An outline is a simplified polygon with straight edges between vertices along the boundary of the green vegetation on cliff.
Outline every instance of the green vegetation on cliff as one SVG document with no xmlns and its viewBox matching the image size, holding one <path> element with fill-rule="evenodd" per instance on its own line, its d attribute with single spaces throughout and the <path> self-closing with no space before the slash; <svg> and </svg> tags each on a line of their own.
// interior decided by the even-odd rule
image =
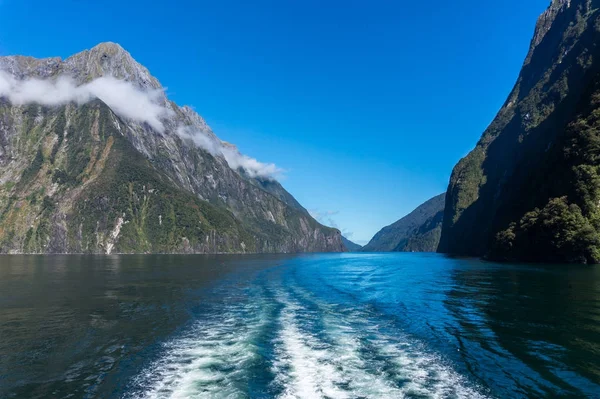
<svg viewBox="0 0 600 399">
<path fill-rule="evenodd" d="M 530 50 L 516 85 L 506 103 L 472 152 L 458 163 L 453 172 L 448 189 L 443 227 L 439 251 L 464 255 L 487 256 L 493 259 L 556 262 L 600 263 L 600 226 L 599 222 L 600 180 L 598 167 L 600 143 L 598 118 L 600 111 L 600 12 L 600 1 L 574 0 L 555 0 L 538 22 Z"/>
<path fill-rule="evenodd" d="M 224 208 L 212 205 L 177 187 L 168 177 L 153 167 L 149 160 L 142 156 L 116 129 L 115 117 L 107 106 L 98 100 L 74 110 L 68 106 L 52 110 L 53 118 L 49 119 L 48 136 L 40 138 L 40 143 L 54 143 L 46 147 L 42 144 L 38 147 L 32 160 L 23 171 L 17 185 L 10 185 L 10 190 L 4 210 L 0 216 L 2 245 L 2 251 L 37 252 L 233 252 L 257 251 L 254 236 Z M 69 115 L 70 126 L 66 131 L 67 140 L 50 139 L 64 129 L 65 114 Z M 52 197 L 44 195 L 48 187 L 52 187 Z"/>
<path fill-rule="evenodd" d="M 345 250 L 339 230 L 320 225 L 274 178 L 246 172 L 243 168 L 233 169 L 224 156 L 181 136 L 180 129 L 186 128 L 220 146 L 226 146 L 214 134 L 199 115 L 188 107 L 179 107 L 164 96 L 159 83 L 120 46 L 108 42 L 63 61 L 57 58 L 42 60 L 26 57 L 0 57 L 0 69 L 14 74 L 14 79 L 35 79 L 35 84 L 52 84 L 64 74 L 73 78 L 78 87 L 101 77 L 121 79 L 120 84 L 110 79 L 111 88 L 128 86 L 128 93 L 135 93 L 148 99 L 146 106 L 158 108 L 160 122 L 129 118 L 96 97 L 84 101 L 38 104 L 37 99 L 26 104 L 11 103 L 10 97 L 0 97 L 0 253 L 224 253 L 273 252 L 324 252 Z"/>
</svg>

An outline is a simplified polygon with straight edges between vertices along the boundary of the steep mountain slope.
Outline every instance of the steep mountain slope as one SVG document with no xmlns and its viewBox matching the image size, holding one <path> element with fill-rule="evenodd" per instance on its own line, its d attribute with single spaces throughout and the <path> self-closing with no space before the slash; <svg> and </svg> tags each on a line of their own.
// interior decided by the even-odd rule
<svg viewBox="0 0 600 399">
<path fill-rule="evenodd" d="M 342 236 L 342 241 L 348 251 L 353 252 L 359 251 L 359 250 L 363 247 L 353 242 L 346 238 L 347 237 Z"/>
<path fill-rule="evenodd" d="M 427 201 L 418 207 L 408 215 L 389 226 L 385 227 L 374 236 L 369 243 L 362 248 L 362 251 L 369 252 L 387 252 L 391 251 L 400 252 L 435 252 L 437 248 L 441 231 L 441 225 L 443 216 L 445 193 Z"/>
<path fill-rule="evenodd" d="M 600 148 L 600 47 L 600 0 L 554 0 L 538 21 L 531 47 L 515 86 L 505 104 L 471 153 L 457 164 L 452 174 L 447 195 L 440 251 L 464 255 L 487 256 L 496 259 L 563 262 L 600 262 L 600 176 L 599 172 Z"/>
<path fill-rule="evenodd" d="M 116 252 L 277 252 L 344 251 L 339 230 L 322 226 L 272 177 L 277 169 L 240 154 L 235 147 L 218 139 L 198 114 L 188 107 L 180 107 L 168 100 L 159 82 L 121 47 L 112 43 L 104 43 L 62 61 L 58 58 L 40 59 L 18 56 L 0 57 L 0 252 L 66 253 L 73 252 L 107 253 Z"/>
</svg>

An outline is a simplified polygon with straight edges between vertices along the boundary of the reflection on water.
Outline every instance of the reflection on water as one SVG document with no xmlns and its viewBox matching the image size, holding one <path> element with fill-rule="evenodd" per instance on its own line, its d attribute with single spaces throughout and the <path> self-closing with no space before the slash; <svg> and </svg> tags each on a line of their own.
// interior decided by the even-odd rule
<svg viewBox="0 0 600 399">
<path fill-rule="evenodd" d="M 454 259 L 432 254 L 333 254 L 294 256 L 0 256 L 0 397 L 30 398 L 73 397 L 163 398 L 167 397 L 348 398 L 477 398 L 600 397 L 600 267 L 536 267 L 520 265 L 497 265 L 469 259 Z"/>
<path fill-rule="evenodd" d="M 51 393 L 58 397 L 66 397 L 69 393 L 76 397 L 107 397 L 144 363 L 146 354 L 164 338 L 189 322 L 189 306 L 199 301 L 200 291 L 234 270 L 239 273 L 269 266 L 278 260 L 279 256 L 261 257 L 258 263 L 253 256 L 245 257 L 242 265 L 235 257 L 135 256 L 0 256 L 0 397 L 47 397 Z"/>
<path fill-rule="evenodd" d="M 453 270 L 454 288 L 448 292 L 446 305 L 455 320 L 454 333 L 460 345 L 474 345 L 486 349 L 482 351 L 466 347 L 462 351 L 466 364 L 475 369 L 483 364 L 500 370 L 488 383 L 501 385 L 504 390 L 546 396 L 576 392 L 597 392 L 600 379 L 600 294 L 600 272 L 599 268 L 579 267 L 503 267 L 493 268 L 459 269 Z"/>
</svg>

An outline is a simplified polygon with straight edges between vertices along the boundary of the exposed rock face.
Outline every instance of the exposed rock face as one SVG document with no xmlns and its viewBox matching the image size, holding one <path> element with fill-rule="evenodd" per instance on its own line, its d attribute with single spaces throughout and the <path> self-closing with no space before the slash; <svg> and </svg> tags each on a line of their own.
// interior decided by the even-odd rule
<svg viewBox="0 0 600 399">
<path fill-rule="evenodd" d="M 552 1 L 548 9 L 542 13 L 542 14 L 538 19 L 527 59 L 529 60 L 534 50 L 542 41 L 546 34 L 550 29 L 555 20 L 558 15 L 571 5 L 571 0 L 552 0 Z"/>
<path fill-rule="evenodd" d="M 441 194 L 425 202 L 408 215 L 389 226 L 385 227 L 376 234 L 367 245 L 362 248 L 362 251 L 371 252 L 435 252 L 438 246 L 441 232 L 441 228 L 443 216 L 445 194 Z"/>
<path fill-rule="evenodd" d="M 127 89 L 151 99 L 145 109 L 133 109 L 110 89 L 102 99 L 81 99 L 82 93 L 77 94 L 69 101 L 19 101 L 20 97 L 35 96 L 20 86 L 22 96 L 4 95 L 0 84 L 0 252 L 66 253 L 80 252 L 99 253 L 168 252 L 174 253 L 257 252 L 323 252 L 344 250 L 339 231 L 321 225 L 273 178 L 232 163 L 221 153 L 209 147 L 226 148 L 229 156 L 242 157 L 234 147 L 219 140 L 199 115 L 189 107 L 180 107 L 168 100 L 159 82 L 121 47 L 112 43 L 104 43 L 64 60 L 58 58 L 40 59 L 18 56 L 0 57 L 0 70 L 18 82 L 59 82 L 65 75 L 71 79 L 70 85 L 79 89 L 88 85 L 97 93 L 107 89 L 94 86 L 101 78 L 111 79 L 111 86 L 127 84 Z M 211 145 L 199 146 L 190 137 L 181 134 L 182 128 Z"/>
<path fill-rule="evenodd" d="M 598 212 L 600 198 L 598 161 L 600 86 L 600 17 L 598 0 L 554 0 L 547 11 L 539 18 L 529 52 L 516 84 L 507 101 L 472 152 L 457 164 L 452 174 L 447 195 L 440 251 L 462 255 L 481 256 L 486 255 L 494 259 L 563 262 L 600 262 L 600 226 Z"/>
</svg>

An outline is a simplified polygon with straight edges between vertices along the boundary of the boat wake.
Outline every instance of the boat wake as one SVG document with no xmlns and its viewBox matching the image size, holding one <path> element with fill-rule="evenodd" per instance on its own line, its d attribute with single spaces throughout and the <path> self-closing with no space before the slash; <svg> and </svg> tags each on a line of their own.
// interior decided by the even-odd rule
<svg viewBox="0 0 600 399">
<path fill-rule="evenodd" d="M 210 310 L 183 334 L 166 343 L 158 358 L 135 379 L 130 398 L 239 398 L 254 397 L 267 398 L 480 398 L 488 397 L 481 390 L 452 369 L 451 365 L 427 349 L 425 345 L 392 328 L 363 304 L 332 303 L 318 297 L 292 279 L 270 278 L 265 277 L 251 286 L 241 287 L 243 300 L 237 295 L 231 300 L 213 303 Z"/>
</svg>

